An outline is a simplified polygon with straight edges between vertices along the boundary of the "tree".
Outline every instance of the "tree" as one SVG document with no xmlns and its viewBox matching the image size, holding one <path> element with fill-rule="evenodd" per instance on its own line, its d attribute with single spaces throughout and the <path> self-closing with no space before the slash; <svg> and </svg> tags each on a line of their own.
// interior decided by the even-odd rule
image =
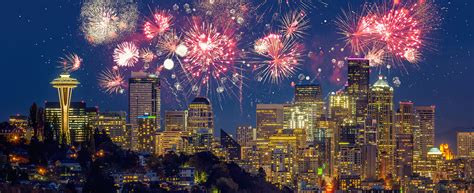
<svg viewBox="0 0 474 193">
<path fill-rule="evenodd" d="M 105 175 L 101 168 L 98 165 L 94 164 L 91 169 L 91 170 L 87 176 L 87 180 L 85 184 L 84 185 L 83 192 L 86 193 L 104 193 L 115 192 L 116 190 L 112 177 Z"/>
<path fill-rule="evenodd" d="M 29 117 L 29 125 L 34 131 L 34 136 L 37 137 L 38 132 L 37 134 L 38 120 L 37 122 L 38 111 L 36 103 L 33 103 L 30 108 Z"/>
</svg>

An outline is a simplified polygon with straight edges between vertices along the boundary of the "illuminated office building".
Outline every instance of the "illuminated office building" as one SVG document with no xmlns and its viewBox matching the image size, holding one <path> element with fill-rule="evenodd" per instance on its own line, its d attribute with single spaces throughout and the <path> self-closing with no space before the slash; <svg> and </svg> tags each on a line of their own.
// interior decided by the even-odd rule
<svg viewBox="0 0 474 193">
<path fill-rule="evenodd" d="M 458 157 L 465 158 L 474 158 L 474 132 L 457 132 L 457 145 Z"/>
<path fill-rule="evenodd" d="M 77 87 L 80 83 L 77 79 L 71 78 L 67 72 L 63 72 L 59 77 L 55 79 L 50 83 L 53 87 L 58 89 L 60 111 L 61 115 L 60 117 L 61 119 L 60 130 L 59 135 L 60 143 L 71 144 L 71 135 L 69 123 L 70 123 L 69 118 L 69 110 L 72 97 L 72 90 Z"/>
<path fill-rule="evenodd" d="M 346 126 L 342 127 L 339 135 L 337 160 L 337 173 L 339 176 L 344 175 L 361 175 L 361 151 L 360 147 L 357 143 L 357 138 L 359 134 L 359 126 Z"/>
<path fill-rule="evenodd" d="M 306 141 L 305 131 L 302 129 L 281 129 L 275 135 L 270 136 L 268 145 L 269 149 L 268 151 L 271 156 L 271 172 L 269 176 L 271 182 L 280 186 L 287 186 L 292 187 L 294 186 L 293 182 L 297 171 L 297 157 L 305 145 Z"/>
<path fill-rule="evenodd" d="M 256 134 L 257 136 L 256 129 L 257 128 L 252 128 L 252 126 L 239 126 L 236 130 L 236 135 L 237 141 L 241 146 L 242 147 L 250 147 L 252 143 L 252 141 L 256 139 Z"/>
<path fill-rule="evenodd" d="M 156 116 L 145 114 L 137 117 L 138 124 L 137 135 L 137 139 L 136 150 L 139 152 L 151 154 L 155 153 L 155 138 L 157 134 L 156 123 Z"/>
<path fill-rule="evenodd" d="M 122 111 L 117 111 L 119 112 L 100 112 L 97 118 L 96 128 L 97 128 L 101 131 L 105 131 L 113 142 L 118 145 L 125 149 L 126 149 L 130 148 L 129 133 L 127 132 L 126 125 L 126 112 Z"/>
<path fill-rule="evenodd" d="M 306 141 L 308 141 L 312 142 L 314 139 L 314 130 L 316 129 L 315 120 L 312 116 L 310 111 L 308 111 L 300 105 L 286 104 L 283 107 L 283 112 L 284 121 L 283 128 L 288 129 L 304 129 L 307 134 L 307 137 Z"/>
<path fill-rule="evenodd" d="M 346 90 L 350 98 L 355 104 L 356 110 L 355 112 L 356 122 L 360 124 L 364 123 L 367 116 L 368 100 L 370 78 L 369 71 L 370 66 L 369 65 L 369 60 L 362 58 L 347 58 L 348 68 L 348 78 Z"/>
<path fill-rule="evenodd" d="M 68 121 L 70 137 L 71 142 L 79 143 L 84 142 L 88 140 L 92 133 L 92 127 L 88 126 L 89 120 L 87 113 L 88 109 L 85 102 L 71 102 L 68 106 L 69 113 L 68 114 Z M 49 125 L 49 127 L 53 129 L 53 137 L 57 140 L 61 140 L 61 130 L 62 122 L 59 120 L 62 120 L 62 114 L 60 104 L 59 102 L 45 102 L 45 124 Z"/>
<path fill-rule="evenodd" d="M 190 104 L 188 108 L 188 129 L 192 134 L 192 141 L 191 143 L 196 152 L 202 151 L 211 150 L 213 138 L 214 128 L 214 116 L 211 103 L 207 98 L 203 97 L 196 97 Z"/>
<path fill-rule="evenodd" d="M 353 103 L 349 95 L 345 92 L 339 91 L 337 92 L 332 92 L 329 96 L 329 114 L 330 118 L 337 122 L 339 126 L 340 125 L 344 124 L 345 125 L 355 125 L 355 103 Z"/>
<path fill-rule="evenodd" d="M 241 158 L 241 147 L 237 142 L 237 141 L 233 139 L 231 135 L 228 134 L 228 133 L 221 129 L 220 132 L 220 141 L 221 145 L 223 148 L 226 155 L 226 160 L 233 160 L 231 161 L 240 160 Z"/>
<path fill-rule="evenodd" d="M 159 79 L 156 75 L 152 74 L 148 74 L 144 72 L 140 71 L 141 72 L 132 72 L 129 81 L 129 120 L 131 125 L 132 131 L 132 149 L 137 150 L 137 145 L 138 129 L 138 117 L 147 114 L 156 118 L 153 122 L 156 130 L 160 130 L 160 84 Z"/>
<path fill-rule="evenodd" d="M 257 138 L 268 139 L 271 135 L 275 134 L 278 130 L 283 129 L 284 119 L 284 117 L 283 104 L 257 104 L 256 111 L 256 122 L 257 134 Z"/>
<path fill-rule="evenodd" d="M 187 128 L 188 120 L 188 111 L 166 111 L 165 114 L 165 124 L 164 122 L 165 131 L 188 131 L 188 126 Z"/>
<path fill-rule="evenodd" d="M 163 155 L 167 153 L 168 152 L 176 152 L 174 153 L 186 152 L 189 144 L 187 139 L 188 133 L 184 131 L 180 131 L 170 130 L 172 131 L 165 130 L 165 131 L 157 133 L 156 137 L 155 146 L 155 154 L 158 155 Z"/>
<path fill-rule="evenodd" d="M 393 126 L 393 88 L 389 86 L 386 80 L 381 76 L 379 78 L 370 89 L 369 96 L 369 100 L 368 117 L 371 121 L 375 127 L 377 134 L 378 162 L 379 176 L 382 178 L 386 178 L 390 174 L 394 174 L 395 172 L 394 162 L 395 152 L 395 133 L 396 135 L 395 129 Z"/>
<path fill-rule="evenodd" d="M 434 147 L 435 133 L 435 106 L 416 106 L 415 109 L 417 115 L 419 120 L 419 140 L 415 138 L 415 147 L 416 151 L 419 151 L 421 155 L 421 159 L 426 159 L 427 154 L 430 149 Z"/>
<path fill-rule="evenodd" d="M 307 115 L 306 135 L 308 136 L 307 141 L 311 142 L 314 140 L 315 130 L 318 126 L 318 121 L 322 119 L 325 114 L 324 101 L 323 101 L 321 85 L 317 84 L 311 84 L 307 85 L 295 85 L 295 98 L 294 105 L 301 108 L 299 109 Z"/>
</svg>

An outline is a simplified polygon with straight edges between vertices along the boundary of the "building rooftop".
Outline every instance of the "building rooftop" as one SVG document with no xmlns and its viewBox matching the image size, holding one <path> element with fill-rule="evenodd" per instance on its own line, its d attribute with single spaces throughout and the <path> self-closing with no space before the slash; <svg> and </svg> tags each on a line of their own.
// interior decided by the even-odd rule
<svg viewBox="0 0 474 193">
<path fill-rule="evenodd" d="M 210 104 L 210 102 L 207 98 L 203 97 L 197 97 L 191 102 L 193 103 L 206 104 Z"/>
</svg>

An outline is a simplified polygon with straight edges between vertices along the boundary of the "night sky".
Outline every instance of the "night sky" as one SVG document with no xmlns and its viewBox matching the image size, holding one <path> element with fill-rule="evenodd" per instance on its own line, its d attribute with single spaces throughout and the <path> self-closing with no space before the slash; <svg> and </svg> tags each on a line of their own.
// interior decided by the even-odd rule
<svg viewBox="0 0 474 193">
<path fill-rule="evenodd" d="M 107 94 L 98 87 L 97 78 L 101 71 L 113 65 L 112 54 L 114 47 L 120 42 L 143 34 L 138 27 L 137 32 L 110 44 L 94 46 L 86 41 L 80 29 L 80 17 L 81 1 L 73 0 L 45 0 L 29 1 L 3 1 L 0 15 L 2 19 L 0 63 L 2 70 L 0 81 L 2 91 L 0 97 L 0 120 L 7 120 L 8 116 L 14 114 L 27 114 L 29 106 L 34 102 L 41 104 L 45 101 L 57 101 L 57 92 L 48 83 L 60 73 L 57 61 L 66 54 L 75 53 L 83 58 L 83 65 L 80 70 L 72 73 L 82 84 L 74 90 L 73 101 L 85 101 L 88 106 L 99 106 L 100 111 L 119 110 L 127 110 L 127 94 Z M 454 147 L 456 130 L 474 127 L 474 80 L 473 55 L 474 45 L 473 30 L 473 18 L 474 3 L 468 0 L 435 1 L 441 18 L 440 29 L 430 34 L 433 43 L 427 51 L 423 53 L 423 60 L 416 66 L 405 63 L 406 71 L 399 68 L 385 69 L 372 69 L 372 84 L 380 71 L 391 82 L 394 77 L 400 78 L 401 85 L 395 88 L 395 103 L 401 100 L 411 100 L 417 105 L 436 105 L 436 143 L 448 142 Z M 307 80 L 299 81 L 298 75 L 308 76 L 321 84 L 325 95 L 342 88 L 346 80 L 346 71 L 344 66 L 340 70 L 334 69 L 331 59 L 341 60 L 345 57 L 352 55 L 337 32 L 335 22 L 336 17 L 348 8 L 359 9 L 363 1 L 335 1 L 325 0 L 329 3 L 316 2 L 309 15 L 311 28 L 307 32 L 304 40 L 306 50 L 312 57 L 305 58 L 304 65 L 294 76 L 278 84 L 257 82 L 252 74 L 243 74 L 248 78 L 244 82 L 242 103 L 236 96 L 223 95 L 220 101 L 213 97 L 213 106 L 215 110 L 216 129 L 223 128 L 231 133 L 235 133 L 235 128 L 240 125 L 255 125 L 255 107 L 257 103 L 283 103 L 292 101 L 293 93 L 291 83 L 311 83 Z M 274 31 L 279 21 L 272 21 L 270 15 L 263 18 L 264 22 L 257 24 L 249 24 L 245 37 L 239 47 L 243 49 L 251 47 L 251 42 L 270 31 Z M 138 1 L 140 16 L 137 25 L 142 26 L 144 19 L 155 9 L 165 9 L 174 14 L 172 7 L 175 3 L 181 6 L 187 1 L 144 1 Z M 183 109 L 191 99 L 176 99 L 164 89 L 162 110 Z M 321 75 L 316 76 L 318 67 L 322 69 Z M 187 14 L 179 13 L 174 17 L 183 17 Z M 177 23 L 174 27 L 182 27 L 183 23 Z M 269 23 L 271 27 L 263 27 L 265 23 Z M 162 59 L 154 63 L 162 63 Z"/>
</svg>

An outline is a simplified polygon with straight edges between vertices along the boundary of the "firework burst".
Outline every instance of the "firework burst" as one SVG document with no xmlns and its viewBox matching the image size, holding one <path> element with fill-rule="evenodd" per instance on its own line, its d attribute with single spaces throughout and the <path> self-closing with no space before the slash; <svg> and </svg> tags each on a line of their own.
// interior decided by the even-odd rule
<svg viewBox="0 0 474 193">
<path fill-rule="evenodd" d="M 181 42 L 181 38 L 178 36 L 174 30 L 173 30 L 164 34 L 159 38 L 156 46 L 157 50 L 157 55 L 160 56 L 164 55 L 167 57 L 171 57 L 175 55 L 179 46 Z"/>
<path fill-rule="evenodd" d="M 207 93 L 214 88 L 211 84 L 213 82 L 217 85 L 216 92 L 221 93 L 226 89 L 225 86 L 230 78 L 232 71 L 234 68 L 234 63 L 236 52 L 236 41 L 233 37 L 231 31 L 222 30 L 222 31 L 210 24 L 203 23 L 202 25 L 194 24 L 192 28 L 185 33 L 184 44 L 187 48 L 187 54 L 184 59 L 183 68 L 188 77 L 191 77 L 192 87 L 192 92 L 201 92 L 202 88 L 206 88 L 205 91 Z"/>
<path fill-rule="evenodd" d="M 239 25 L 234 27 L 245 25 L 247 21 L 254 12 L 252 5 L 246 0 L 197 0 L 196 3 L 197 10 L 203 15 L 210 19 L 215 24 L 219 24 L 223 26 L 225 25 L 227 26 L 235 24 Z"/>
<path fill-rule="evenodd" d="M 261 46 L 255 45 L 254 48 L 259 48 L 258 50 L 254 50 L 258 56 L 255 62 L 255 70 L 257 70 L 257 80 L 269 81 L 273 83 L 280 83 L 284 79 L 286 79 L 295 74 L 296 71 L 301 63 L 302 53 L 303 47 L 294 41 L 284 39 L 281 35 L 275 34 L 269 34 L 263 38 L 256 41 L 256 44 L 261 44 Z M 260 49 L 262 47 L 265 49 Z"/>
<path fill-rule="evenodd" d="M 120 44 L 114 49 L 113 59 L 117 65 L 117 66 L 126 67 L 131 67 L 135 65 L 138 62 L 139 58 L 139 50 L 136 45 L 132 42 L 124 42 Z"/>
<path fill-rule="evenodd" d="M 62 56 L 58 62 L 60 65 L 57 67 L 61 68 L 66 71 L 71 72 L 78 70 L 81 66 L 82 62 L 82 58 L 81 58 L 76 54 L 68 54 L 63 57 Z"/>
<path fill-rule="evenodd" d="M 366 53 L 368 54 L 365 54 L 365 59 L 368 59 L 369 61 L 370 66 L 376 67 L 384 64 L 385 61 L 386 63 L 385 53 L 384 49 L 381 49 L 373 48 Z"/>
<path fill-rule="evenodd" d="M 306 14 L 303 12 L 292 12 L 294 13 L 289 13 L 284 16 L 281 21 L 281 31 L 285 36 L 287 38 L 303 38 L 304 35 L 306 35 L 306 30 L 309 29 L 309 22 L 306 18 Z"/>
<path fill-rule="evenodd" d="M 116 93 L 123 93 L 124 89 L 126 85 L 124 76 L 118 71 L 120 70 L 111 70 L 107 69 L 100 74 L 98 79 L 99 81 L 99 85 L 103 91 L 109 94 Z"/>
<path fill-rule="evenodd" d="M 131 32 L 135 29 L 138 16 L 138 9 L 136 4 L 128 1 L 122 0 L 115 1 L 113 0 L 87 0 L 83 5 L 81 9 L 81 29 L 87 40 L 91 43 L 96 45 L 99 44 L 109 43 L 113 41 L 117 38 L 123 35 Z"/>
<path fill-rule="evenodd" d="M 172 21 L 173 17 L 169 14 L 163 11 L 157 11 L 153 14 L 153 18 L 145 22 L 143 27 L 143 31 L 146 38 L 151 39 L 152 39 L 158 35 L 162 34 L 169 30 L 170 29 L 172 25 Z"/>
<path fill-rule="evenodd" d="M 148 63 L 152 62 L 155 57 L 156 57 L 154 53 L 148 48 L 142 48 L 140 51 L 140 55 L 139 55 L 143 62 Z"/>
<path fill-rule="evenodd" d="M 433 4 L 428 2 L 422 3 L 409 3 L 404 4 L 400 3 L 389 7 L 385 6 L 373 6 L 367 13 L 360 16 L 353 14 L 345 14 L 341 17 L 339 17 L 337 22 L 341 32 L 345 37 L 347 44 L 350 44 L 354 52 L 366 52 L 372 46 L 383 47 L 385 53 L 390 54 L 395 61 L 400 61 L 405 60 L 411 63 L 416 63 L 421 56 L 421 50 L 429 48 L 429 42 L 428 33 L 435 29 L 437 21 L 436 11 Z"/>
</svg>

